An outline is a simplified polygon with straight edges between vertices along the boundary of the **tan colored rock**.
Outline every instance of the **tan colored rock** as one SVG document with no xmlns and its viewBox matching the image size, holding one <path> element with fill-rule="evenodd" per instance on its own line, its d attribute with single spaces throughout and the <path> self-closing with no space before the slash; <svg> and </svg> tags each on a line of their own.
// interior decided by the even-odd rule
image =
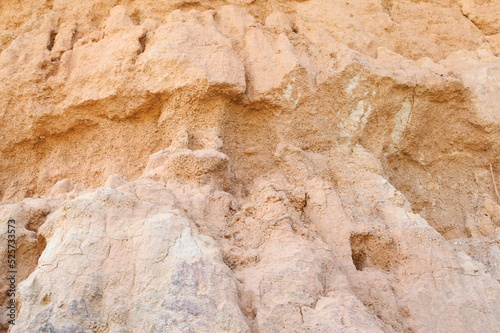
<svg viewBox="0 0 500 333">
<path fill-rule="evenodd" d="M 494 54 L 498 57 L 500 53 L 500 33 L 497 34 L 492 36 L 488 36 L 487 39 L 488 42 L 493 50 Z"/>
<path fill-rule="evenodd" d="M 285 14 L 281 12 L 273 12 L 272 14 L 267 17 L 265 23 L 267 27 L 273 30 L 277 33 L 287 32 L 288 33 L 292 32 L 293 27 L 289 17 Z"/>
<path fill-rule="evenodd" d="M 258 28 L 252 28 L 248 30 L 245 39 L 245 50 L 247 74 L 251 83 L 249 87 L 250 91 L 250 96 L 256 96 L 263 95 L 270 92 L 275 89 L 280 88 L 287 75 L 292 75 L 292 72 L 300 67 L 299 58 L 286 34 L 282 33 L 275 37 Z"/>
<path fill-rule="evenodd" d="M 218 24 L 218 29 L 225 35 L 239 41 L 243 40 L 249 27 L 255 24 L 255 19 L 247 10 L 242 7 L 227 5 L 229 6 L 224 6 L 219 9 L 216 16 Z"/>
<path fill-rule="evenodd" d="M 390 332 L 495 332 L 500 325 L 500 158 L 500 75 L 497 2 L 473 0 L 453 2 L 443 0 L 277 1 L 140 0 L 125 2 L 90 0 L 78 4 L 66 0 L 25 2 L 8 0 L 0 2 L 0 218 L 0 257 L 4 271 L 7 263 L 7 219 L 14 217 L 18 226 L 17 321 L 10 329 L 2 311 L 0 332 Z M 2 276 L 1 293 L 9 287 Z M 0 297 L 2 309 L 9 298 Z"/>
<path fill-rule="evenodd" d="M 465 54 L 461 52 L 454 53 L 440 62 L 442 64 L 452 71 L 455 76 L 459 77 L 466 88 L 472 91 L 475 98 L 474 102 L 477 108 L 477 121 L 486 128 L 500 124 L 500 115 L 496 106 L 500 103 L 500 86 L 497 79 L 500 75 L 500 62 L 499 58 L 484 50 L 473 53 Z"/>
<path fill-rule="evenodd" d="M 153 93 L 171 92 L 183 87 L 189 87 L 198 91 L 214 86 L 222 90 L 227 90 L 228 94 L 242 94 L 245 90 L 245 82 L 244 69 L 240 59 L 236 57 L 231 47 L 230 40 L 220 34 L 210 13 L 193 13 L 185 14 L 179 11 L 175 11 L 168 18 L 167 23 L 158 27 L 149 39 L 148 46 L 138 61 L 138 65 L 141 69 L 141 75 L 147 90 Z"/>
<path fill-rule="evenodd" d="M 459 0 L 463 13 L 480 29 L 487 35 L 492 35 L 500 33 L 500 23 L 498 22 L 498 18 L 500 15 L 500 4 L 497 2 L 488 0 L 484 1 L 478 0 Z"/>
</svg>

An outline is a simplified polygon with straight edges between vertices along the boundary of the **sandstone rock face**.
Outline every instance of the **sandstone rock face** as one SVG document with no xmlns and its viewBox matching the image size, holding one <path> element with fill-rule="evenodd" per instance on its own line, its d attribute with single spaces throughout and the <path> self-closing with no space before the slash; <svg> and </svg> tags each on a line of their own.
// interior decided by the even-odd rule
<svg viewBox="0 0 500 333">
<path fill-rule="evenodd" d="M 0 332 L 418 332 L 500 332 L 500 7 L 496 1 L 465 0 L 259 1 L 148 1 L 5 1 L 0 2 L 0 253 L 2 310 L 15 299 L 15 326 L 5 309 L 0 316 Z M 9 220 L 15 221 L 16 249 L 15 297 L 8 296 L 9 283 Z"/>
</svg>

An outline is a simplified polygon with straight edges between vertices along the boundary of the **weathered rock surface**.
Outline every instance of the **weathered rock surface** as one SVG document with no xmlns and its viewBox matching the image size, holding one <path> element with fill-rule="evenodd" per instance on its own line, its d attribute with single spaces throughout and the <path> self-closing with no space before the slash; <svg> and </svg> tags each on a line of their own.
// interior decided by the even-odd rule
<svg viewBox="0 0 500 333">
<path fill-rule="evenodd" d="M 440 0 L 286 1 L 121 1 L 93 0 L 78 4 L 64 0 L 8 1 L 0 2 L 0 218 L 0 268 L 8 272 L 8 219 L 16 220 L 17 252 L 16 325 L 8 325 L 7 311 L 0 314 L 0 332 L 500 332 L 500 6 L 494 1 L 465 0 L 454 2 Z M 8 284 L 2 275 L 0 305 L 6 309 Z"/>
</svg>

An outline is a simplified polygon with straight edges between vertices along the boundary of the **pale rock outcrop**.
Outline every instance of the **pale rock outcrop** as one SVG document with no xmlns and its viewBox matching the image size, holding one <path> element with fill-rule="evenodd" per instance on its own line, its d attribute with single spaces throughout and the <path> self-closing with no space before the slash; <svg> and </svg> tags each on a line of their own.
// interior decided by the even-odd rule
<svg viewBox="0 0 500 333">
<path fill-rule="evenodd" d="M 461 0 L 266 1 L 240 0 L 118 1 L 92 0 L 77 4 L 66 0 L 28 2 L 8 0 L 0 2 L 0 219 L 0 267 L 7 272 L 8 219 L 17 221 L 16 326 L 9 326 L 5 311 L 0 316 L 0 332 L 497 332 L 500 324 L 500 117 L 499 7 L 495 1 Z M 9 287 L 2 276 L 0 306 L 9 301 L 4 293 Z"/>
<path fill-rule="evenodd" d="M 459 2 L 461 6 L 463 14 L 469 18 L 477 27 L 487 35 L 492 35 L 500 33 L 500 23 L 498 22 L 498 18 L 500 15 L 500 3 L 493 1 L 469 0 L 461 0 Z"/>
<path fill-rule="evenodd" d="M 210 238 L 199 234 L 182 214 L 168 204 L 168 200 L 161 205 L 156 205 L 130 193 L 112 189 L 100 189 L 64 204 L 52 214 L 39 232 L 49 241 L 38 263 L 39 267 L 20 287 L 23 309 L 31 309 L 21 312 L 13 332 L 28 332 L 43 329 L 51 331 L 135 332 L 139 331 L 156 332 L 172 331 L 181 332 L 249 332 L 248 327 L 238 307 L 236 284 L 232 273 L 222 261 L 221 253 Z M 135 185 L 135 193 L 140 193 L 141 183 Z"/>
<path fill-rule="evenodd" d="M 45 239 L 37 233 L 39 228 L 44 222 L 47 216 L 57 207 L 57 203 L 52 201 L 40 198 L 26 199 L 19 203 L 5 204 L 0 207 L 0 217 L 3 222 L 0 227 L 0 245 L 2 249 L 0 256 L 1 262 L 0 267 L 5 276 L 0 287 L 0 302 L 6 306 L 7 300 L 16 299 L 11 297 L 16 295 L 16 288 L 12 286 L 27 278 L 32 271 L 36 268 L 38 258 L 45 247 L 46 243 Z M 3 311 L 0 315 L 0 329 L 5 332 L 7 328 L 7 321 L 13 318 L 7 316 L 7 311 Z M 14 281 L 6 280 L 12 276 L 12 272 L 14 272 Z M 14 222 L 8 223 L 9 219 Z"/>
<path fill-rule="evenodd" d="M 216 189 L 215 185 L 194 183 L 178 174 L 167 183 L 146 179 L 129 182 L 114 176 L 106 183 L 115 188 L 102 188 L 67 200 L 51 213 L 37 234 L 48 241 L 34 272 L 19 286 L 21 310 L 14 332 L 34 331 L 40 328 L 51 330 L 129 332 L 138 331 L 210 331 L 247 332 L 315 331 L 322 332 L 360 330 L 370 332 L 388 332 L 410 330 L 446 330 L 451 327 L 456 331 L 494 331 L 500 295 L 498 283 L 488 272 L 486 266 L 457 251 L 421 217 L 411 212 L 408 200 L 378 173 L 383 170 L 376 157 L 357 145 L 352 152 L 332 151 L 330 160 L 321 155 L 306 153 L 299 149 L 281 148 L 282 170 L 293 176 L 289 181 L 284 173 L 274 172 L 257 180 L 251 188 L 248 202 L 239 208 L 231 195 Z M 319 179 L 313 175 L 326 166 L 339 181 L 337 194 L 330 182 Z M 214 216 L 210 210 L 228 207 L 224 215 Z M 156 169 L 157 175 L 171 175 L 168 169 Z M 169 165 L 168 157 L 162 163 Z"/>
</svg>

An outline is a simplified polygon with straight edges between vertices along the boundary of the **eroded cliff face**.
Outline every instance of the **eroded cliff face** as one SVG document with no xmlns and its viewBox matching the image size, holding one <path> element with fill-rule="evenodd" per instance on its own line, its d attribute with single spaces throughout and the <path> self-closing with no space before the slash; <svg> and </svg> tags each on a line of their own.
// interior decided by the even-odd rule
<svg viewBox="0 0 500 333">
<path fill-rule="evenodd" d="M 247 0 L 213 1 L 88 0 L 83 3 L 61 0 L 38 1 L 4 0 L 0 3 L 0 163 L 1 269 L 7 273 L 8 218 L 16 220 L 17 252 L 16 325 L 8 325 L 7 311 L 2 311 L 0 332 L 499 332 L 500 320 L 500 2 L 491 0 L 446 0 L 281 1 Z M 8 303 L 6 277 L 2 276 L 0 303 L 3 310 Z"/>
</svg>

